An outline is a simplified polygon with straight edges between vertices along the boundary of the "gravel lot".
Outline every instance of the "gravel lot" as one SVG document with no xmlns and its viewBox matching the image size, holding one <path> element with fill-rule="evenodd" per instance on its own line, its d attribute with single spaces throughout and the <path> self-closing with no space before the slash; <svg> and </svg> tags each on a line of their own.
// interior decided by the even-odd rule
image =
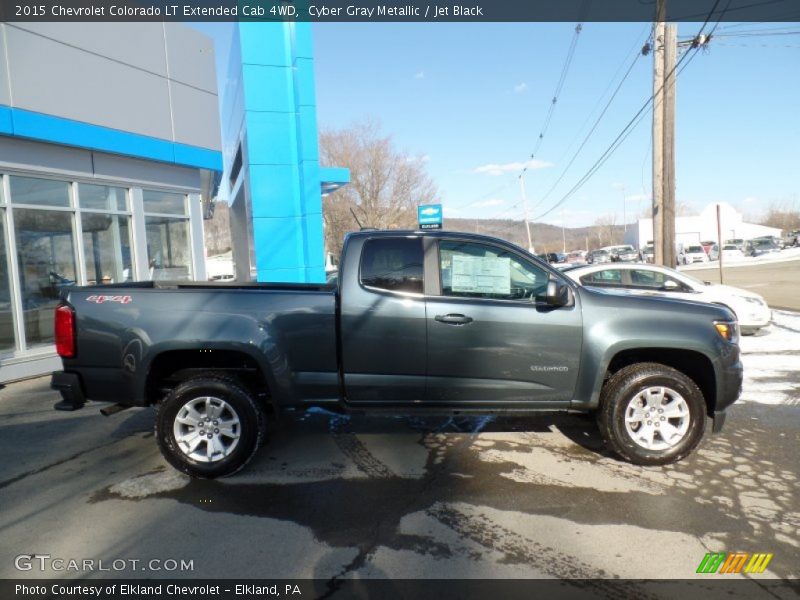
<svg viewBox="0 0 800 600">
<path fill-rule="evenodd" d="M 776 310 L 774 323 L 760 335 L 742 339 L 746 377 L 742 400 L 731 409 L 723 434 L 708 436 L 697 453 L 677 465 L 655 468 L 633 467 L 606 454 L 591 418 L 565 415 L 526 418 L 351 418 L 318 412 L 287 416 L 276 426 L 269 442 L 243 473 L 218 481 L 192 481 L 169 468 L 159 455 L 152 433 L 153 411 L 133 409 L 107 419 L 99 415 L 95 404 L 73 414 L 50 410 L 57 397 L 44 378 L 10 385 L 0 392 L 0 508 L 0 577 L 84 577 L 84 573 L 20 573 L 12 564 L 19 553 L 43 553 L 67 558 L 192 559 L 195 571 L 168 574 L 177 577 L 290 577 L 332 580 L 344 577 L 441 578 L 533 578 L 692 578 L 706 551 L 773 552 L 775 556 L 764 574 L 753 576 L 750 597 L 760 591 L 757 579 L 800 577 L 800 483 L 797 478 L 800 434 L 800 315 Z M 116 576 L 153 577 L 161 574 L 127 569 Z"/>
</svg>

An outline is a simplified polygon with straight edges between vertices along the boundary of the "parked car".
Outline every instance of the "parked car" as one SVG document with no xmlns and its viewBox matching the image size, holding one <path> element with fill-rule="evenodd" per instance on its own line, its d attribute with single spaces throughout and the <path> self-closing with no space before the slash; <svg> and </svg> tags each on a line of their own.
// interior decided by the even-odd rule
<svg viewBox="0 0 800 600">
<path fill-rule="evenodd" d="M 566 257 L 566 262 L 570 264 L 586 264 L 587 260 L 587 252 L 583 250 L 576 250 L 568 253 Z"/>
<path fill-rule="evenodd" d="M 639 259 L 639 253 L 630 245 L 622 245 L 620 246 L 614 246 L 605 248 L 611 257 L 612 262 L 637 262 Z"/>
<path fill-rule="evenodd" d="M 696 245 L 691 245 L 683 248 L 678 257 L 680 263 L 686 265 L 700 262 L 701 263 L 709 261 L 709 258 L 702 246 Z"/>
<path fill-rule="evenodd" d="M 548 263 L 553 264 L 561 262 L 557 253 L 549 252 L 551 253 L 543 253 L 536 255 L 541 260 Z"/>
<path fill-rule="evenodd" d="M 154 435 L 164 457 L 173 467 L 197 477 L 210 478 L 233 473 L 249 461 L 265 438 L 265 422 L 282 411 L 324 407 L 337 411 L 381 414 L 534 412 L 555 409 L 596 413 L 601 433 L 613 451 L 636 465 L 669 464 L 689 454 L 702 439 L 707 415 L 713 415 L 715 432 L 722 426 L 726 408 L 739 397 L 743 376 L 735 315 L 725 307 L 658 297 L 611 294 L 581 285 L 517 246 L 496 238 L 448 231 L 361 231 L 346 236 L 336 284 L 238 283 L 229 284 L 140 282 L 124 285 L 65 288 L 55 314 L 56 348 L 64 363 L 50 383 L 64 398 L 55 408 L 72 410 L 83 407 L 85 399 L 118 403 L 105 411 L 113 413 L 130 406 L 157 406 Z"/>
<path fill-rule="evenodd" d="M 676 270 L 656 265 L 636 265 L 626 264 L 576 267 L 565 272 L 569 277 L 583 285 L 615 289 L 638 294 L 660 295 L 678 299 L 688 299 L 722 305 L 731 309 L 737 317 L 742 333 L 751 335 L 770 323 L 771 311 L 763 297 L 751 291 L 730 286 L 713 284 L 699 280 Z"/>
<path fill-rule="evenodd" d="M 599 264 L 608 263 L 612 261 L 611 256 L 607 250 L 603 249 L 598 249 L 590 252 L 588 256 L 588 262 L 591 264 Z"/>
<path fill-rule="evenodd" d="M 642 249 L 641 254 L 641 260 L 646 263 L 654 263 L 655 259 L 655 251 L 653 245 L 647 245 Z"/>
<path fill-rule="evenodd" d="M 781 244 L 784 248 L 789 247 L 796 246 L 800 246 L 800 230 L 792 230 L 786 232 L 781 240 Z"/>
<path fill-rule="evenodd" d="M 737 246 L 740 250 L 744 251 L 745 240 L 741 238 L 731 238 L 733 239 L 728 239 L 724 241 L 724 245 L 731 244 Z"/>
<path fill-rule="evenodd" d="M 744 258 L 744 255 L 738 247 L 732 244 L 723 245 L 721 253 L 724 261 L 727 260 L 738 260 Z M 709 260 L 714 261 L 719 260 L 720 250 L 718 245 L 714 243 L 709 253 Z"/>
<path fill-rule="evenodd" d="M 771 240 L 761 239 L 754 239 L 746 242 L 743 252 L 747 256 L 755 257 L 768 255 L 781 252 L 781 248 Z"/>
</svg>

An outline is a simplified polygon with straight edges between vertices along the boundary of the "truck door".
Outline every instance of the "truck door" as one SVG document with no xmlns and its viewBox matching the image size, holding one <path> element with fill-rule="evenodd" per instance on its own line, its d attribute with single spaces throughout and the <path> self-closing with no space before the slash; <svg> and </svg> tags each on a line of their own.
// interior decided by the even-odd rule
<svg viewBox="0 0 800 600">
<path fill-rule="evenodd" d="M 440 291 L 427 297 L 428 355 L 427 405 L 448 405 L 493 404 L 499 407 L 562 407 L 568 405 L 576 386 L 582 340 L 582 317 L 579 305 L 553 308 L 542 302 L 551 273 L 536 262 L 503 246 L 479 241 L 443 238 L 439 242 Z"/>
<path fill-rule="evenodd" d="M 341 306 L 342 367 L 347 401 L 354 404 L 384 404 L 418 402 L 425 398 L 426 334 L 425 299 L 423 293 L 423 239 L 419 235 L 377 236 L 371 238 L 354 240 L 347 254 L 360 258 L 360 264 L 348 260 L 343 271 Z"/>
</svg>

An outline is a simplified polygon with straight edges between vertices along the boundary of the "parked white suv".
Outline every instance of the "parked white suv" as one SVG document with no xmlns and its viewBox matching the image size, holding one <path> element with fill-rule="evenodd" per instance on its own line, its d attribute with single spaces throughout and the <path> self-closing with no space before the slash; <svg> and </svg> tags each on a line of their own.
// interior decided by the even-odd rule
<svg viewBox="0 0 800 600">
<path fill-rule="evenodd" d="M 679 259 L 682 264 L 686 265 L 700 262 L 701 263 L 709 262 L 708 256 L 701 245 L 693 245 L 684 247 L 679 256 Z"/>
</svg>

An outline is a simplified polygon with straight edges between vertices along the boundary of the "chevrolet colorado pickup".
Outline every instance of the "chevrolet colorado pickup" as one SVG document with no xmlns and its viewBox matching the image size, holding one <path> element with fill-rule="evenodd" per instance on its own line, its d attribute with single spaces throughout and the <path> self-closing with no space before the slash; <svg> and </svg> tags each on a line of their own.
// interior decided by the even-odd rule
<svg viewBox="0 0 800 600">
<path fill-rule="evenodd" d="M 640 465 L 656 465 L 677 461 L 692 451 L 703 437 L 707 415 L 714 419 L 714 432 L 722 426 L 726 408 L 739 397 L 742 379 L 736 317 L 725 307 L 667 298 L 625 296 L 580 286 L 532 255 L 508 242 L 484 236 L 451 232 L 362 231 L 346 237 L 338 277 L 328 285 L 245 283 L 142 283 L 66 288 L 56 312 L 56 342 L 64 369 L 53 374 L 52 385 L 64 398 L 55 408 L 70 410 L 82 407 L 86 399 L 117 403 L 104 413 L 132 406 L 157 406 L 156 437 L 163 455 L 174 467 L 197 477 L 216 477 L 237 471 L 254 455 L 265 436 L 265 419 L 285 409 L 320 407 L 346 412 L 435 413 L 525 413 L 559 410 L 595 413 L 605 442 L 618 456 Z"/>
</svg>

